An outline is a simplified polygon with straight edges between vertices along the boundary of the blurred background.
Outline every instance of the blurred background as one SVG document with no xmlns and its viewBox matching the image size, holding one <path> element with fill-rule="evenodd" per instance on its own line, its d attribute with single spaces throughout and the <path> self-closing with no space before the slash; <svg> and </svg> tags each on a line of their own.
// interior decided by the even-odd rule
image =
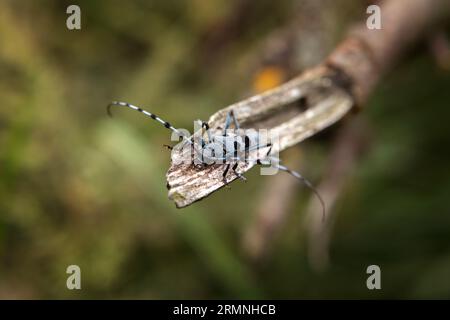
<svg viewBox="0 0 450 320">
<path fill-rule="evenodd" d="M 185 209 L 177 209 L 167 197 L 165 177 L 171 154 L 162 145 L 170 143 L 170 132 L 136 112 L 115 109 L 114 118 L 108 118 L 105 108 L 111 100 L 123 100 L 146 108 L 177 126 L 192 130 L 194 119 L 205 119 L 224 106 L 277 85 L 322 60 L 342 38 L 353 22 L 365 19 L 368 1 L 332 0 L 239 1 L 201 0 L 64 1 L 0 0 L 0 298 L 102 298 L 173 299 L 238 298 L 450 298 L 450 150 L 449 108 L 450 98 L 450 48 L 444 32 L 432 35 L 415 48 L 381 84 L 364 110 L 281 155 L 288 165 L 299 170 L 317 186 L 327 201 L 329 215 L 325 223 L 317 223 L 317 199 L 289 175 L 261 176 L 256 169 L 247 174 L 248 183 L 238 182 Z M 82 291 L 66 289 L 66 267 L 72 264 L 80 265 Z M 66 29 L 66 8 L 71 4 L 80 5 L 82 30 Z M 382 290 L 367 290 L 367 266 L 380 265 Z"/>
</svg>

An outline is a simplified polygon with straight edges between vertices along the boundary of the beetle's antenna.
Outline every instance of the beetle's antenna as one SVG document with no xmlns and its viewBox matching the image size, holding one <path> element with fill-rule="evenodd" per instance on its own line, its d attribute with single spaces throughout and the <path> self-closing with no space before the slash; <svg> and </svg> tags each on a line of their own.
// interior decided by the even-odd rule
<svg viewBox="0 0 450 320">
<path fill-rule="evenodd" d="M 321 204 L 322 208 L 322 221 L 326 220 L 325 219 L 326 211 L 326 207 L 325 202 L 318 191 L 312 184 L 310 181 L 305 178 L 299 173 L 290 169 L 285 166 L 278 163 L 274 164 L 271 165 L 273 165 L 277 168 L 290 174 L 296 178 L 302 181 L 316 196 Z M 256 160 L 257 164 L 261 165 L 266 164 L 266 161 Z"/>
<path fill-rule="evenodd" d="M 160 118 L 154 114 L 145 110 L 141 108 L 125 102 L 113 101 L 107 107 L 107 112 L 109 116 L 112 116 L 111 109 L 112 106 L 116 106 L 127 107 L 142 113 L 163 125 L 166 128 L 174 132 L 191 144 L 193 144 L 193 142 L 181 132 L 181 131 L 174 127 L 168 122 Z"/>
<path fill-rule="evenodd" d="M 311 182 L 305 178 L 299 173 L 288 168 L 282 165 L 278 164 L 277 167 L 281 170 L 287 172 L 300 180 L 310 189 L 311 189 L 316 196 L 320 202 L 322 207 L 322 221 L 326 220 L 325 219 L 326 211 L 326 206 L 324 201 L 317 189 L 313 186 Z"/>
</svg>

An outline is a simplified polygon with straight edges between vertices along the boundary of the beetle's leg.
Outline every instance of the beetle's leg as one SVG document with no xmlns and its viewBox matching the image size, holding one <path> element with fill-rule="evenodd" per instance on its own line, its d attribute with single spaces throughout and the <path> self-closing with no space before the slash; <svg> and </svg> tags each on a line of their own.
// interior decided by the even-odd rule
<svg viewBox="0 0 450 320">
<path fill-rule="evenodd" d="M 241 174 L 236 171 L 236 170 L 238 166 L 238 162 L 237 162 L 233 165 L 232 169 L 234 173 L 235 173 L 237 177 L 244 181 L 248 180 Z"/>
<path fill-rule="evenodd" d="M 230 111 L 230 116 L 232 119 L 236 130 L 240 129 L 240 126 L 237 120 L 233 110 Z"/>
<path fill-rule="evenodd" d="M 223 131 L 223 136 L 226 136 L 226 130 L 228 130 L 230 126 L 231 122 L 233 122 L 236 130 L 240 129 L 239 123 L 238 122 L 234 114 L 233 110 L 232 110 L 227 113 L 225 124 Z"/>
<path fill-rule="evenodd" d="M 227 163 L 229 164 L 226 164 L 225 170 L 224 170 L 222 175 L 223 179 L 223 180 L 226 186 L 228 183 L 226 177 L 227 174 L 230 168 L 231 164 Z"/>
<path fill-rule="evenodd" d="M 208 143 L 210 143 L 212 141 L 211 136 L 209 124 L 207 122 L 203 122 L 202 120 L 202 130 L 204 129 L 206 130 L 207 135 L 208 139 Z M 203 131 L 202 131 L 202 135 L 203 135 Z"/>
</svg>

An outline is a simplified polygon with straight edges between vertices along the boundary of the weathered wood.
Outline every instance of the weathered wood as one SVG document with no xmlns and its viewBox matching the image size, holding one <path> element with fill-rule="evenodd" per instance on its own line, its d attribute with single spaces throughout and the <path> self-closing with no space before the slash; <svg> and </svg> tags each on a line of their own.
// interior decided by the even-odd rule
<svg viewBox="0 0 450 320">
<path fill-rule="evenodd" d="M 217 128 L 223 126 L 228 111 L 233 110 L 237 119 L 243 128 L 262 128 L 271 130 L 279 137 L 279 141 L 274 141 L 273 152 L 281 151 L 302 141 L 338 121 L 353 107 L 353 99 L 346 89 L 346 83 L 331 69 L 324 67 L 318 67 L 270 91 L 250 98 L 229 106 L 219 111 L 210 117 L 209 122 L 211 128 Z M 224 166 L 220 164 L 211 165 L 201 169 L 196 168 L 193 164 L 172 164 L 167 174 L 167 186 L 169 190 L 169 198 L 175 201 L 176 207 L 185 207 L 203 198 L 225 185 L 222 176 Z M 242 173 L 252 168 L 253 164 L 240 163 L 237 170 Z M 238 178 L 230 171 L 227 176 L 228 182 Z M 179 150 L 173 149 L 172 158 L 181 156 Z"/>
</svg>

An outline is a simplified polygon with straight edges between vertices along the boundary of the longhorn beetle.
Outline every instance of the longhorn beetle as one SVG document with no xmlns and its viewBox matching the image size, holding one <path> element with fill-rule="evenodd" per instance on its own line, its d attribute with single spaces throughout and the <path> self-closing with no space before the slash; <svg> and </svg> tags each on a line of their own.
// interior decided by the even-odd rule
<svg viewBox="0 0 450 320">
<path fill-rule="evenodd" d="M 242 174 L 236 171 L 238 164 L 242 161 L 264 166 L 273 166 L 278 169 L 287 172 L 304 183 L 309 188 L 314 192 L 321 204 L 323 213 L 323 220 L 325 216 L 325 203 L 319 193 L 310 182 L 299 173 L 288 168 L 281 164 L 281 160 L 277 157 L 271 155 L 272 147 L 271 143 L 260 144 L 258 135 L 255 131 L 253 135 L 245 134 L 243 143 L 239 143 L 238 140 L 243 138 L 237 134 L 240 128 L 239 124 L 232 109 L 227 114 L 224 126 L 221 134 L 212 134 L 208 122 L 201 122 L 201 128 L 206 130 L 207 141 L 201 136 L 199 142 L 195 141 L 194 136 L 190 137 L 186 136 L 183 132 L 173 126 L 168 122 L 153 114 L 141 108 L 125 102 L 112 101 L 107 107 L 107 111 L 110 116 L 112 115 L 110 110 L 112 106 L 126 107 L 140 112 L 158 122 L 168 129 L 175 133 L 183 139 L 183 143 L 186 143 L 193 147 L 195 159 L 195 162 L 201 167 L 217 163 L 224 163 L 225 167 L 222 175 L 225 185 L 229 184 L 226 178 L 230 168 L 237 177 L 245 181 L 246 179 Z M 265 148 L 269 148 L 264 157 L 260 158 L 252 159 L 248 157 L 249 152 Z M 229 130 L 232 122 L 234 126 L 234 133 Z M 252 140 L 257 142 L 252 145 Z M 166 146 L 170 149 L 173 147 Z M 241 155 L 243 150 L 244 156 Z"/>
</svg>

